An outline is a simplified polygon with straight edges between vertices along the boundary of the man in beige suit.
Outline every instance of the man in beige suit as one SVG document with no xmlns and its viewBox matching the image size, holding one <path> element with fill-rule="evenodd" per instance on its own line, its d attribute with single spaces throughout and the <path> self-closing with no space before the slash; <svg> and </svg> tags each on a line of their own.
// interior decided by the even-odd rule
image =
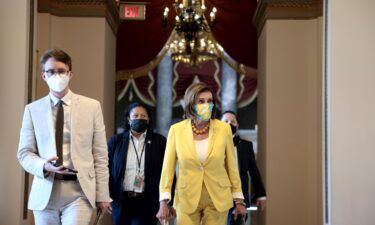
<svg viewBox="0 0 375 225">
<path fill-rule="evenodd" d="M 61 50 L 51 48 L 41 58 L 42 76 L 50 88 L 50 94 L 26 106 L 23 119 L 17 156 L 20 163 L 25 170 L 34 176 L 28 206 L 34 212 L 35 224 L 40 225 L 60 224 L 65 225 L 88 225 L 95 207 L 102 211 L 102 213 L 111 212 L 108 184 L 109 175 L 108 170 L 108 156 L 102 112 L 98 101 L 73 93 L 69 88 L 69 82 L 73 75 L 70 55 Z"/>
</svg>

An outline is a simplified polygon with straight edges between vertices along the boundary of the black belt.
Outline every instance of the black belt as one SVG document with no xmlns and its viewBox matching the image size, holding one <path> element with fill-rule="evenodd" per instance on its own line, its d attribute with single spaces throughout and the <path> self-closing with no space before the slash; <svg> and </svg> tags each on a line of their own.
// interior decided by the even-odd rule
<svg viewBox="0 0 375 225">
<path fill-rule="evenodd" d="M 76 175 L 64 174 L 60 174 L 56 173 L 54 177 L 57 180 L 65 180 L 65 181 L 69 180 L 73 181 L 77 180 L 77 176 Z"/>
<path fill-rule="evenodd" d="M 145 194 L 141 193 L 140 193 L 129 191 L 125 191 L 124 193 L 128 198 L 133 199 L 141 197 Z"/>
</svg>

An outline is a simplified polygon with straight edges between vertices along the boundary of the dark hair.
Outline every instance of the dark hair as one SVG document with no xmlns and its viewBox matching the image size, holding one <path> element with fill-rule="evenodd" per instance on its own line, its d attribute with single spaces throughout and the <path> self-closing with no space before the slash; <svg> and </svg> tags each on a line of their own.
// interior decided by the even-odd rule
<svg viewBox="0 0 375 225">
<path fill-rule="evenodd" d="M 67 53 L 60 49 L 57 49 L 53 48 L 55 49 L 50 49 L 48 50 L 41 56 L 40 63 L 42 71 L 44 71 L 44 66 L 47 61 L 51 58 L 53 58 L 57 61 L 61 62 L 65 64 L 69 67 L 69 70 L 72 70 L 72 62 L 71 58 Z"/>
<path fill-rule="evenodd" d="M 221 115 L 221 119 L 224 115 L 225 114 L 229 113 L 232 114 L 237 118 L 237 115 L 234 111 L 228 110 L 224 111 Z"/>
<path fill-rule="evenodd" d="M 194 109 L 195 102 L 197 97 L 200 93 L 206 92 L 210 92 L 212 94 L 213 100 L 213 105 L 214 105 L 212 110 L 211 119 L 214 119 L 216 115 L 216 102 L 214 94 L 211 88 L 206 84 L 202 82 L 198 82 L 200 83 L 194 83 L 192 84 L 186 89 L 184 97 L 185 107 L 185 117 L 188 118 L 192 118 L 196 117 Z"/>
<path fill-rule="evenodd" d="M 152 128 L 152 118 L 150 109 L 144 104 L 139 102 L 134 102 L 130 104 L 129 104 L 126 109 L 125 111 L 124 118 L 124 126 L 125 130 L 129 131 L 130 129 L 129 119 L 127 118 L 130 118 L 130 114 L 133 109 L 139 107 L 141 107 L 145 109 L 148 115 L 149 121 L 147 130 L 153 129 Z"/>
</svg>

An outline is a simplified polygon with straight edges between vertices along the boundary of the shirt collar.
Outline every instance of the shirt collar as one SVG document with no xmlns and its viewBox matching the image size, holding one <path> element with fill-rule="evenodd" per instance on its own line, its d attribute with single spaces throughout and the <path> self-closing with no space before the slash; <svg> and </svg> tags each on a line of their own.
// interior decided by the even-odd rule
<svg viewBox="0 0 375 225">
<path fill-rule="evenodd" d="M 71 104 L 72 94 L 72 93 L 69 89 L 68 92 L 61 100 L 64 102 L 65 105 L 69 106 Z M 49 93 L 50 98 L 54 106 L 58 103 L 60 99 L 55 96 L 51 93 Z"/>
<path fill-rule="evenodd" d="M 134 137 L 134 139 L 138 141 L 142 141 L 145 140 L 147 132 L 147 129 L 145 132 L 141 134 L 140 138 L 138 139 L 133 135 L 131 131 L 129 131 L 130 135 L 130 137 Z"/>
</svg>

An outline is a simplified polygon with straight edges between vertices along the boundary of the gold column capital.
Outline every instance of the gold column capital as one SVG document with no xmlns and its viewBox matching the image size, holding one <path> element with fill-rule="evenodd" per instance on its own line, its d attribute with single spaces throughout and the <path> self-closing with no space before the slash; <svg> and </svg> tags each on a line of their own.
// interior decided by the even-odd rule
<svg viewBox="0 0 375 225">
<path fill-rule="evenodd" d="M 119 16 L 118 8 L 117 4 L 115 0 L 38 0 L 38 13 L 48 13 L 56 16 L 63 17 L 105 17 L 109 24 L 114 34 L 117 34 L 118 27 L 120 23 Z"/>
<path fill-rule="evenodd" d="M 256 27 L 258 32 L 258 36 L 259 36 L 264 26 L 266 21 L 270 19 L 286 20 L 290 20 L 309 19 L 316 18 L 323 15 L 323 10 L 323 0 L 259 0 L 257 6 L 253 19 L 253 23 Z"/>
</svg>

